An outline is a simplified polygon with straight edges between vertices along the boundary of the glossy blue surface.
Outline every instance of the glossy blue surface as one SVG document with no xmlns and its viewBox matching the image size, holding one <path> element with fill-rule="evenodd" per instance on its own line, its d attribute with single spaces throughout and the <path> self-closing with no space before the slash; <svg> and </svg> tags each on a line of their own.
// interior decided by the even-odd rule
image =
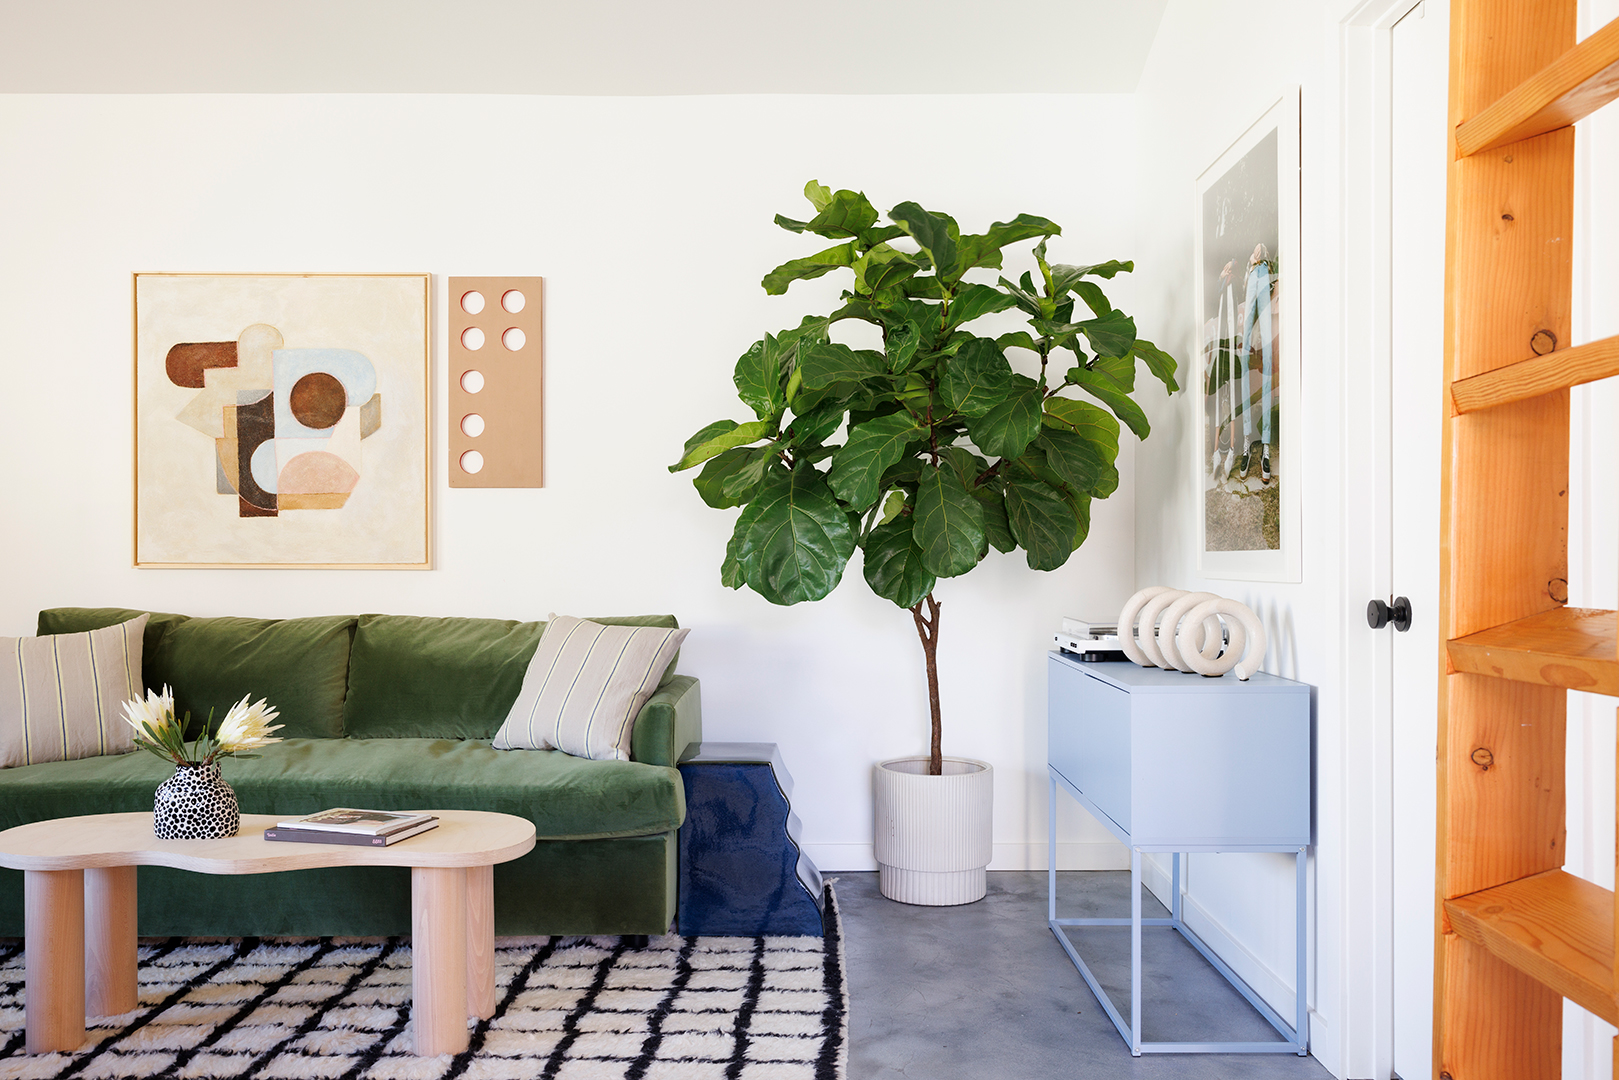
<svg viewBox="0 0 1619 1080">
<path fill-rule="evenodd" d="M 683 935 L 823 935 L 820 901 L 823 891 L 819 872 L 798 845 L 798 820 L 790 805 L 791 781 L 775 743 L 704 743 L 679 764 L 686 795 L 687 817 L 679 832 L 680 860 L 678 927 Z"/>
</svg>

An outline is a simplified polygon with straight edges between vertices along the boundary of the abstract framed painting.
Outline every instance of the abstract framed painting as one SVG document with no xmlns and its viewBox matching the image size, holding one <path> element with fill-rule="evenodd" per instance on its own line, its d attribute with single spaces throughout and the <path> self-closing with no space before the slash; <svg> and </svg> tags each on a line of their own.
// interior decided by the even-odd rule
<svg viewBox="0 0 1619 1080">
<path fill-rule="evenodd" d="M 1278 100 L 1197 178 L 1194 241 L 1194 294 L 1198 355 L 1193 397 L 1197 404 L 1196 430 L 1191 439 L 1198 490 L 1195 507 L 1200 574 L 1213 578 L 1295 582 L 1302 581 L 1299 442 L 1300 320 L 1300 118 L 1298 89 L 1294 86 Z"/>
<path fill-rule="evenodd" d="M 133 278 L 135 369 L 134 563 L 137 567 L 326 568 L 430 569 L 429 274 L 288 274 L 136 273 Z"/>
</svg>

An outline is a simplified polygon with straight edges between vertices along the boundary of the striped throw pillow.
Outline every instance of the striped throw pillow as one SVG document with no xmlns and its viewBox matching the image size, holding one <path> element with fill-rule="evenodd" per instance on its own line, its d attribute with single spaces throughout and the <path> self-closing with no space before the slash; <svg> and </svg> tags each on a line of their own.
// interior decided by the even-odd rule
<svg viewBox="0 0 1619 1080">
<path fill-rule="evenodd" d="M 657 627 L 610 626 L 571 617 L 551 617 L 526 672 L 522 688 L 492 744 L 497 749 L 555 749 L 574 756 L 595 759 L 629 760 L 633 725 L 689 631 Z"/>
<path fill-rule="evenodd" d="M 0 638 L 0 768 L 134 751 L 133 731 L 122 714 L 123 703 L 142 694 L 142 643 L 147 614 L 126 622 L 89 632 L 21 638 Z"/>
</svg>

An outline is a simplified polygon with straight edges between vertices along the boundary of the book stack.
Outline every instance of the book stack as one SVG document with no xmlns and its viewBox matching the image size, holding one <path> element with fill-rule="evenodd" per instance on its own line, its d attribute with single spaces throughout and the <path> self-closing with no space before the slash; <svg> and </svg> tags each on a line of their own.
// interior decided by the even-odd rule
<svg viewBox="0 0 1619 1080">
<path fill-rule="evenodd" d="M 1099 622 L 1065 617 L 1062 621 L 1062 628 L 1054 637 L 1054 642 L 1059 650 L 1077 655 L 1083 660 L 1091 662 L 1104 661 L 1121 661 L 1125 659 L 1119 639 L 1117 621 Z"/>
<path fill-rule="evenodd" d="M 283 821 L 263 832 L 266 841 L 360 845 L 365 846 L 386 846 L 437 827 L 438 819 L 430 814 L 344 808 L 334 808 L 315 814 Z"/>
</svg>

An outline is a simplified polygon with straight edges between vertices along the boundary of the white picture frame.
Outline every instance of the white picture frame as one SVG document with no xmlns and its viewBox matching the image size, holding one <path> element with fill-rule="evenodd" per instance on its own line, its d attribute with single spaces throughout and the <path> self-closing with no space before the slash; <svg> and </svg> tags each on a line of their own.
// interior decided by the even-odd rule
<svg viewBox="0 0 1619 1080">
<path fill-rule="evenodd" d="M 1188 386 L 1196 403 L 1196 426 L 1191 439 L 1196 495 L 1193 501 L 1199 573 L 1208 578 L 1287 582 L 1302 581 L 1299 424 L 1300 342 L 1300 100 L 1297 86 L 1287 89 L 1195 181 L 1194 278 L 1195 352 Z"/>
</svg>

